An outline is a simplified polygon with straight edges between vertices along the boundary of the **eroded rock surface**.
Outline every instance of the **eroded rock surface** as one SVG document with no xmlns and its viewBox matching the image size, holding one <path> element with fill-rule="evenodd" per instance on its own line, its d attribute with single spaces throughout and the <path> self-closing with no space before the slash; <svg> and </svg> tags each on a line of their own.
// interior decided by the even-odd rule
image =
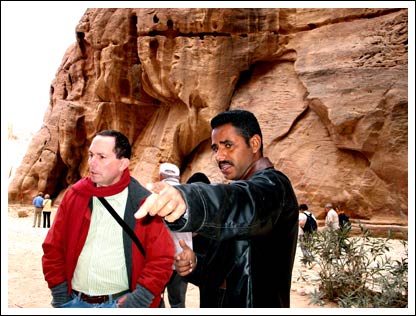
<svg viewBox="0 0 416 316">
<path fill-rule="evenodd" d="M 88 174 L 88 148 L 95 132 L 105 129 L 116 129 L 126 134 L 133 145 L 132 174 L 142 183 L 157 180 L 159 162 L 172 162 L 181 166 L 183 183 L 193 172 L 204 171 L 214 183 L 224 181 L 213 160 L 210 148 L 210 119 L 220 111 L 238 108 L 250 110 L 258 117 L 263 131 L 265 153 L 292 181 L 300 203 L 307 203 L 319 218 L 323 218 L 323 205 L 328 202 L 345 201 L 347 211 L 352 218 L 366 220 L 373 223 L 407 226 L 408 202 L 408 9 L 185 9 L 88 9 L 76 27 L 74 44 L 67 49 L 50 88 L 50 103 L 41 129 L 33 138 L 28 150 L 9 187 L 9 202 L 30 202 L 38 191 L 48 192 L 58 203 L 67 187 Z"/>
</svg>

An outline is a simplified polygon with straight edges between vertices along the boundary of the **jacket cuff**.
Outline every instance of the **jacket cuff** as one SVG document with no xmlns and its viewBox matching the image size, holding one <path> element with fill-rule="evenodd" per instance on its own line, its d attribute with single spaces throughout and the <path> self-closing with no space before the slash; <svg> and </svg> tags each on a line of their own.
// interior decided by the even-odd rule
<svg viewBox="0 0 416 316">
<path fill-rule="evenodd" d="M 131 293 L 126 295 L 126 300 L 118 307 L 123 308 L 145 308 L 149 307 L 152 302 L 154 298 L 154 295 L 149 291 L 141 285 L 137 285 L 136 289 Z"/>
<path fill-rule="evenodd" d="M 69 295 L 68 294 L 68 286 L 66 281 L 63 281 L 65 282 L 59 284 L 51 289 L 52 298 L 51 305 L 54 307 L 58 307 L 63 304 L 71 300 L 71 296 Z"/>
</svg>

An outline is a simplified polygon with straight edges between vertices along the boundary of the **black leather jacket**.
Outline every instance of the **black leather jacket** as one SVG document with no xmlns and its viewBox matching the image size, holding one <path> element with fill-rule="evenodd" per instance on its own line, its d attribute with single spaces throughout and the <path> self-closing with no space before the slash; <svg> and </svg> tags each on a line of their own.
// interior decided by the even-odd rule
<svg viewBox="0 0 416 316">
<path fill-rule="evenodd" d="M 275 170 L 268 158 L 261 158 L 250 167 L 243 180 L 235 181 L 230 184 L 212 184 L 196 183 L 174 186 L 182 192 L 188 207 L 187 213 L 188 219 L 182 218 L 173 223 L 167 223 L 172 230 L 196 232 L 210 240 L 206 253 L 198 254 L 197 268 L 186 279 L 200 287 L 201 307 L 290 307 L 290 292 L 292 271 L 295 255 L 298 231 L 298 203 L 289 179 L 282 172 Z M 225 282 L 226 288 L 225 292 L 219 289 Z"/>
</svg>

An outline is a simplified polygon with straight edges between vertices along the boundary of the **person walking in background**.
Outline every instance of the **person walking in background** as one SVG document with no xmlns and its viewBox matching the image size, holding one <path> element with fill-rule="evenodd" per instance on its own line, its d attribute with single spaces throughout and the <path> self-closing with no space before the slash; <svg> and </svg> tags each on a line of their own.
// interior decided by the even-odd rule
<svg viewBox="0 0 416 316">
<path fill-rule="evenodd" d="M 325 206 L 326 217 L 325 220 L 325 230 L 329 233 L 329 237 L 332 245 L 332 249 L 328 249 L 328 251 L 324 253 L 324 256 L 333 256 L 336 258 L 340 258 L 340 249 L 339 222 L 338 213 L 334 209 L 332 203 L 327 203 Z"/>
<path fill-rule="evenodd" d="M 137 220 L 133 217 L 139 206 L 150 193 L 137 180 L 130 176 L 129 167 L 131 152 L 131 146 L 126 136 L 115 130 L 105 130 L 96 134 L 89 148 L 89 177 L 83 178 L 70 187 L 63 197 L 55 216 L 53 226 L 49 229 L 43 244 L 42 267 L 45 279 L 51 291 L 53 307 L 73 308 L 86 307 L 136 308 L 143 307 L 159 307 L 162 292 L 172 273 L 174 245 L 169 231 L 160 217 L 149 217 Z M 128 225 L 139 240 L 136 244 L 98 197 L 104 197 L 121 219 Z"/>
<path fill-rule="evenodd" d="M 328 230 L 333 231 L 339 229 L 339 220 L 337 212 L 333 209 L 333 207 L 332 203 L 327 203 L 325 206 L 326 217 L 325 220 L 325 228 Z"/>
<path fill-rule="evenodd" d="M 349 218 L 345 213 L 344 207 L 344 203 L 342 202 L 338 202 L 335 207 L 335 209 L 338 215 L 340 235 L 338 236 L 339 248 L 340 255 L 342 250 L 348 251 L 349 249 L 349 244 L 346 239 L 347 239 L 352 228 L 352 225 Z"/>
<path fill-rule="evenodd" d="M 139 219 L 148 214 L 162 216 L 171 230 L 194 232 L 213 240 L 205 256 L 197 256 L 185 242 L 180 243 L 183 250 L 175 259 L 175 265 L 177 272 L 199 287 L 204 300 L 200 302 L 201 307 L 271 307 L 290 307 L 290 289 L 298 235 L 298 203 L 290 181 L 286 175 L 275 169 L 271 161 L 263 155 L 263 143 L 261 130 L 257 120 L 253 113 L 243 110 L 230 110 L 219 114 L 211 120 L 211 146 L 218 166 L 226 179 L 233 180 L 228 184 L 207 184 L 198 182 L 173 186 L 163 182 L 154 183 L 148 187 L 154 192 L 141 206 L 135 216 Z M 280 254 L 275 257 L 272 253 Z"/>
<path fill-rule="evenodd" d="M 310 238 L 312 233 L 317 231 L 318 229 L 317 221 L 315 217 L 312 213 L 308 211 L 308 206 L 305 204 L 300 204 L 299 209 L 299 231 L 298 240 L 303 256 L 304 262 L 310 262 L 314 259 L 308 246 L 308 242 Z"/>
<path fill-rule="evenodd" d="M 36 227 L 36 223 L 39 228 L 41 224 L 42 211 L 43 209 L 43 192 L 39 192 L 37 196 L 33 199 L 32 203 L 34 206 L 34 219 L 33 226 L 31 227 Z"/>
<path fill-rule="evenodd" d="M 45 194 L 45 197 L 43 203 L 43 211 L 42 209 L 43 217 L 43 228 L 50 228 L 50 222 L 52 207 L 52 201 L 49 194 Z"/>
<path fill-rule="evenodd" d="M 352 226 L 349 218 L 345 213 L 343 203 L 339 202 L 336 206 L 335 209 L 338 215 L 339 225 L 340 228 L 346 230 L 344 231 L 348 232 L 351 230 Z"/>
<path fill-rule="evenodd" d="M 175 264 L 172 265 L 173 273 L 171 277 L 166 286 L 168 296 L 168 300 L 171 308 L 185 308 L 186 293 L 187 289 L 188 283 L 184 278 L 177 273 L 175 269 Z M 159 168 L 159 179 L 163 181 L 172 185 L 180 185 L 180 171 L 178 167 L 174 164 L 170 163 L 162 163 Z M 170 231 L 175 245 L 175 255 L 181 251 L 182 249 L 179 244 L 179 240 L 184 240 L 192 249 L 192 232 L 178 232 Z"/>
</svg>

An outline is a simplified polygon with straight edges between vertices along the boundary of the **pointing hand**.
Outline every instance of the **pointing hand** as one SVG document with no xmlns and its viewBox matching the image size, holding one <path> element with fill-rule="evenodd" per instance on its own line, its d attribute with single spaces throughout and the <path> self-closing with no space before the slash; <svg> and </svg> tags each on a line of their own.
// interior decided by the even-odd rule
<svg viewBox="0 0 416 316">
<path fill-rule="evenodd" d="M 184 214 L 186 210 L 186 204 L 179 190 L 176 189 L 172 186 L 165 182 L 161 181 L 160 182 L 152 183 L 146 186 L 152 193 L 145 201 L 141 206 L 134 216 L 139 219 L 143 217 L 148 214 L 152 216 L 158 215 L 162 217 L 168 222 L 174 222 Z"/>
</svg>

